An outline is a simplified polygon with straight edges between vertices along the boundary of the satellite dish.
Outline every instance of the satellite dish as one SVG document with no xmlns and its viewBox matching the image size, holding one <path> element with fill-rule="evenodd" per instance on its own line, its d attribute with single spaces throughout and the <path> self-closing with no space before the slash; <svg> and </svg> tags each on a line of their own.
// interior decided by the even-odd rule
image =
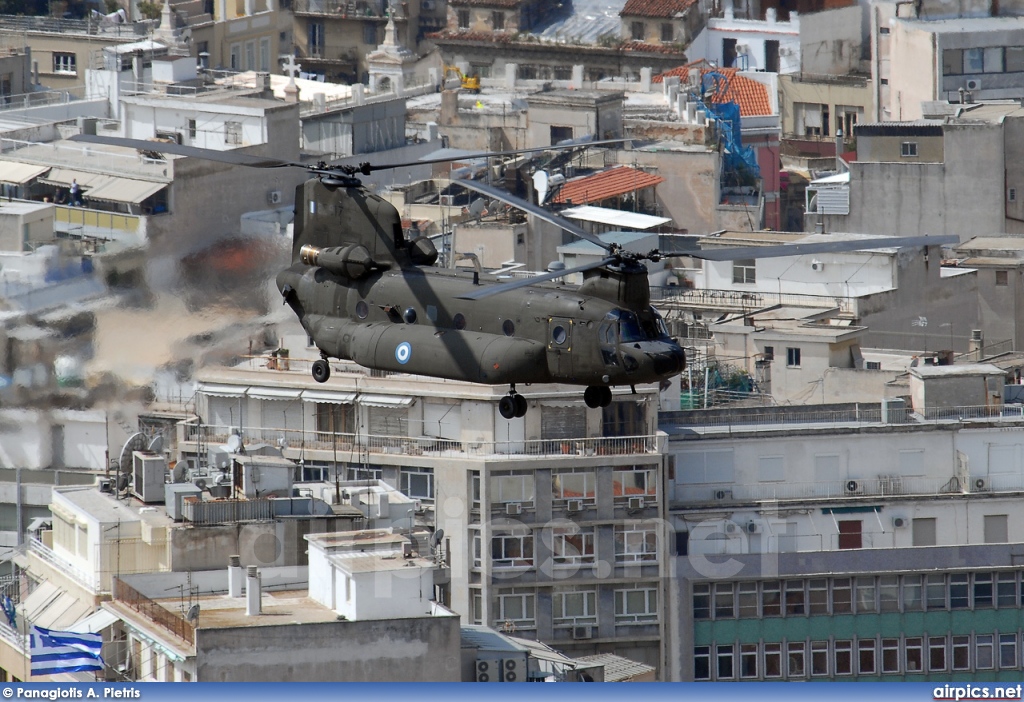
<svg viewBox="0 0 1024 702">
<path fill-rule="evenodd" d="M 184 462 L 178 462 L 172 470 L 172 483 L 181 483 L 186 482 L 187 467 Z"/>
<path fill-rule="evenodd" d="M 534 188 L 537 194 L 537 204 L 542 205 L 545 203 L 548 192 L 548 188 L 549 174 L 543 170 L 538 170 L 533 175 Z"/>
<path fill-rule="evenodd" d="M 241 448 L 242 444 L 241 437 L 237 434 L 232 434 L 227 441 L 227 447 L 231 453 L 238 453 Z"/>
<path fill-rule="evenodd" d="M 437 529 L 430 537 L 429 542 L 432 549 L 437 547 L 444 537 L 444 529 Z"/>
<path fill-rule="evenodd" d="M 555 260 L 549 263 L 546 269 L 551 272 L 558 271 L 563 271 L 567 268 L 564 262 Z"/>
<path fill-rule="evenodd" d="M 230 476 L 226 473 L 220 473 L 215 477 L 214 481 L 216 485 L 222 485 L 231 481 Z"/>
<path fill-rule="evenodd" d="M 200 478 L 194 481 L 197 488 L 204 491 L 207 489 L 207 482 L 204 478 Z"/>
<path fill-rule="evenodd" d="M 147 438 L 142 432 L 137 432 L 129 437 L 120 452 L 118 462 L 122 471 L 130 471 L 133 465 L 132 454 L 135 451 L 145 450 L 147 443 Z"/>
<path fill-rule="evenodd" d="M 197 603 L 191 606 L 185 615 L 185 619 L 190 622 L 195 623 L 198 619 L 200 611 L 200 605 Z"/>
<path fill-rule="evenodd" d="M 131 483 L 131 476 L 127 473 L 120 473 L 117 478 L 117 491 L 120 492 L 127 490 Z"/>
<path fill-rule="evenodd" d="M 158 453 L 158 454 L 163 452 L 163 434 L 157 434 L 149 443 L 147 450 L 153 453 Z"/>
<path fill-rule="evenodd" d="M 469 208 L 470 214 L 478 218 L 480 217 L 486 208 L 486 201 L 482 198 L 478 198 L 472 202 Z"/>
</svg>

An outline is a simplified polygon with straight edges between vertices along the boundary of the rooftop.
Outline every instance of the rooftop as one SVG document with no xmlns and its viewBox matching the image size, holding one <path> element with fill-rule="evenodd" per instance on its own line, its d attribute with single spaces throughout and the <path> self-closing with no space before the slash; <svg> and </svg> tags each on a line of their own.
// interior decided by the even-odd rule
<svg viewBox="0 0 1024 702">
<path fill-rule="evenodd" d="M 159 510 L 133 498 L 127 499 L 118 499 L 113 494 L 101 492 L 94 484 L 85 486 L 59 486 L 54 488 L 54 495 L 59 495 L 80 510 L 82 514 L 89 516 L 102 524 L 134 522 L 143 521 L 152 524 L 168 526 L 173 525 L 173 521 L 167 515 L 161 504 Z"/>
<path fill-rule="evenodd" d="M 604 682 L 610 682 L 627 681 L 642 676 L 652 675 L 655 671 L 654 667 L 610 653 L 603 653 L 575 658 L 576 661 L 591 665 L 601 665 L 604 669 Z"/>
<path fill-rule="evenodd" d="M 1018 17 L 999 16 L 994 17 L 960 18 L 939 20 L 904 18 L 899 18 L 894 21 L 907 25 L 910 28 L 937 34 L 948 34 L 957 35 L 969 32 L 986 32 L 1024 30 L 1024 18 Z"/>
<path fill-rule="evenodd" d="M 626 166 L 620 166 L 590 175 L 584 176 L 567 181 L 557 193 L 551 202 L 580 204 L 599 202 L 645 188 L 656 186 L 665 181 L 663 177 Z"/>
<path fill-rule="evenodd" d="M 702 76 L 712 72 L 718 73 L 726 76 L 727 82 L 723 91 L 713 95 L 710 101 L 713 105 L 731 102 L 738 103 L 742 117 L 755 116 L 767 116 L 775 114 L 766 85 L 756 80 L 744 76 L 735 68 L 711 68 L 703 60 L 681 66 L 653 77 L 652 82 L 661 84 L 666 76 L 678 76 L 684 84 L 692 68 L 699 68 Z"/>
<path fill-rule="evenodd" d="M 911 375 L 923 378 L 964 377 L 972 377 L 980 375 L 994 375 L 999 376 L 1004 374 L 1004 370 L 994 364 L 982 363 L 966 363 L 966 364 L 914 366 L 910 370 Z"/>
<path fill-rule="evenodd" d="M 624 16 L 639 16 L 661 18 L 674 18 L 684 12 L 695 4 L 697 0 L 628 0 L 619 15 Z"/>
</svg>

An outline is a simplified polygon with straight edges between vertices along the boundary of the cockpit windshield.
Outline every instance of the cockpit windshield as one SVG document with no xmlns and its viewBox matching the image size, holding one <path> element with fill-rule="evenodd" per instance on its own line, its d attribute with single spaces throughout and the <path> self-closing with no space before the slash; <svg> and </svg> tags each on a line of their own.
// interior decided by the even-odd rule
<svg viewBox="0 0 1024 702">
<path fill-rule="evenodd" d="M 629 343 L 652 340 L 662 340 L 668 338 L 668 331 L 663 319 L 652 306 L 636 314 L 623 310 L 617 310 L 609 314 L 610 317 L 616 316 L 619 322 L 620 342 Z"/>
</svg>

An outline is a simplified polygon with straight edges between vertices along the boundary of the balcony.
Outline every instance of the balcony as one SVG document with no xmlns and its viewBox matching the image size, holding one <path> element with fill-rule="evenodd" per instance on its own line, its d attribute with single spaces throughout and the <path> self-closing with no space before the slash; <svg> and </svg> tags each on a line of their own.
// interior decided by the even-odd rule
<svg viewBox="0 0 1024 702">
<path fill-rule="evenodd" d="M 382 7 L 380 2 L 373 2 L 365 0 L 294 0 L 293 11 L 296 15 L 327 16 L 345 19 L 386 21 L 388 16 Z M 401 6 L 395 8 L 394 18 L 396 22 L 407 21 L 407 14 Z"/>
<path fill-rule="evenodd" d="M 656 435 L 643 436 L 560 439 L 534 439 L 514 441 L 461 441 L 422 436 L 392 436 L 260 427 L 240 429 L 243 445 L 264 444 L 278 446 L 283 436 L 287 446 L 285 457 L 309 456 L 309 451 L 322 451 L 328 456 L 358 452 L 362 461 L 367 454 L 382 455 L 395 454 L 444 458 L 462 458 L 519 459 L 525 456 L 541 457 L 564 456 L 601 456 L 658 453 L 658 444 Z M 186 420 L 178 424 L 178 442 L 180 450 L 186 453 L 197 453 L 200 446 L 223 445 L 237 428 L 201 424 L 196 420 Z"/>
</svg>

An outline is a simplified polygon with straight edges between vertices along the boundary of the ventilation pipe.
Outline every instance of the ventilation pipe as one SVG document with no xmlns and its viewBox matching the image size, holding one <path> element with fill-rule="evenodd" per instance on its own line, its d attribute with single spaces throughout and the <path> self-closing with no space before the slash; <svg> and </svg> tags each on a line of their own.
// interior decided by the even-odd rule
<svg viewBox="0 0 1024 702">
<path fill-rule="evenodd" d="M 835 133 L 836 166 L 837 174 L 844 172 L 842 157 L 841 156 L 843 152 L 844 144 L 844 135 L 842 129 L 837 129 Z"/>
<path fill-rule="evenodd" d="M 246 591 L 246 612 L 247 616 L 255 616 L 261 614 L 262 595 L 261 588 L 261 578 L 257 566 L 248 566 L 247 570 Z"/>
<path fill-rule="evenodd" d="M 240 555 L 229 555 L 228 580 L 229 597 L 234 598 L 242 597 L 243 571 L 240 562 Z"/>
</svg>

